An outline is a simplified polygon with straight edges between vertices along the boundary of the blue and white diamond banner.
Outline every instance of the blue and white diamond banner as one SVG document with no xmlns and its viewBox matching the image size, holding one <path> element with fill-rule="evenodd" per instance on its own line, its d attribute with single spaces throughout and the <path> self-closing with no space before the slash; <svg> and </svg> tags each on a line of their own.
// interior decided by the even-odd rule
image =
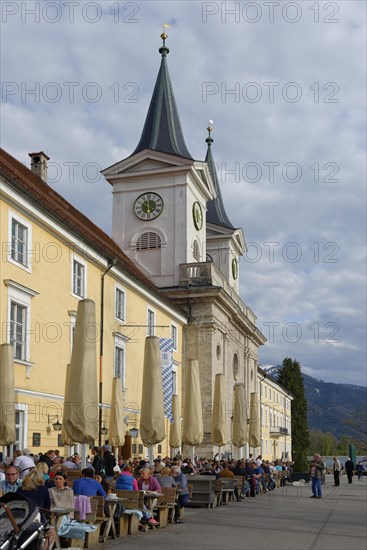
<svg viewBox="0 0 367 550">
<path fill-rule="evenodd" d="M 172 363 L 173 343 L 173 339 L 169 338 L 159 338 L 160 346 L 161 359 L 162 377 L 163 391 L 164 401 L 164 414 L 167 419 L 173 423 L 172 402 L 173 385 L 172 374 Z"/>
</svg>

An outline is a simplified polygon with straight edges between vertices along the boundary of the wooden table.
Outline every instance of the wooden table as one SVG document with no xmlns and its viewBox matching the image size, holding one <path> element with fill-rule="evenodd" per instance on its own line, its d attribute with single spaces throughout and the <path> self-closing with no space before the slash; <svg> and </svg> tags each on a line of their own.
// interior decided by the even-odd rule
<svg viewBox="0 0 367 550">
<path fill-rule="evenodd" d="M 103 538 L 104 543 L 107 539 L 111 531 L 111 536 L 114 540 L 115 539 L 117 538 L 116 529 L 114 519 L 114 514 L 116 510 L 117 504 L 120 502 L 122 502 L 126 499 L 118 498 L 113 498 L 107 497 L 105 500 L 105 504 L 107 505 L 109 513 L 110 522 L 109 523 L 109 527 L 108 525 L 106 526 Z"/>
<path fill-rule="evenodd" d="M 154 507 L 154 502 L 159 496 L 163 496 L 163 493 L 158 492 L 154 491 L 145 491 L 144 494 L 144 501 L 148 510 L 151 511 Z"/>
</svg>

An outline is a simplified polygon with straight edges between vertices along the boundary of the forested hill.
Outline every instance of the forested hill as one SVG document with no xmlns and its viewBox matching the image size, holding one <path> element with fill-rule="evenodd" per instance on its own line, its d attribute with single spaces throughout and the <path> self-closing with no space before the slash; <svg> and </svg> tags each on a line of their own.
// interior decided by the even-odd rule
<svg viewBox="0 0 367 550">
<path fill-rule="evenodd" d="M 359 411 L 364 411 L 365 416 L 367 408 L 367 387 L 345 384 L 339 384 L 321 381 L 303 373 L 305 392 L 305 397 L 308 403 L 308 424 L 309 430 L 318 430 L 322 432 L 330 432 L 339 439 L 344 435 L 352 437 L 356 435 L 352 428 L 344 422 L 349 419 L 357 419 Z M 276 380 L 281 365 L 260 367 L 266 371 Z"/>
</svg>

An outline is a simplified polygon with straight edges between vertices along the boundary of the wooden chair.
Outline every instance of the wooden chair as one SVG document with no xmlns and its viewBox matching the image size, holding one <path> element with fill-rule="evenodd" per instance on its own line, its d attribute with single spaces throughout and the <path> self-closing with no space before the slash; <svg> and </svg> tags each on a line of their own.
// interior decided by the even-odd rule
<svg viewBox="0 0 367 550">
<path fill-rule="evenodd" d="M 104 496 L 95 496 L 91 498 L 91 503 L 96 500 L 97 504 L 97 513 L 95 522 L 100 525 L 100 531 L 103 527 L 103 532 L 100 538 L 100 542 L 105 543 L 108 539 L 111 529 L 113 530 L 113 517 L 109 517 L 105 515 L 104 506 Z M 114 539 L 117 536 L 115 535 Z"/>
<path fill-rule="evenodd" d="M 165 527 L 168 523 L 168 522 L 172 523 L 174 518 L 176 501 L 176 496 L 177 492 L 175 487 L 167 487 L 162 489 L 163 495 L 157 498 L 157 505 L 154 509 L 157 515 L 157 518 L 160 524 L 160 528 Z"/>
</svg>

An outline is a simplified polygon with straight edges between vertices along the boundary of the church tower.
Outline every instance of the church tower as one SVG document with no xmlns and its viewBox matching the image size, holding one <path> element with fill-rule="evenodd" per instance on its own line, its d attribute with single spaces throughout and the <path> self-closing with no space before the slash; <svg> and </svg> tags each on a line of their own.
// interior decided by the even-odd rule
<svg viewBox="0 0 367 550">
<path fill-rule="evenodd" d="M 250 394 L 257 391 L 256 384 L 259 346 L 264 344 L 266 340 L 256 325 L 256 315 L 239 297 L 239 261 L 246 248 L 243 232 L 232 225 L 225 211 L 212 152 L 212 126 L 209 125 L 205 161 L 194 160 L 189 152 L 184 139 L 167 64 L 168 49 L 166 45 L 167 35 L 163 32 L 160 68 L 140 140 L 132 155 L 101 172 L 113 187 L 113 214 L 112 237 L 137 265 L 173 302 L 187 312 L 188 324 L 185 331 L 184 360 L 197 359 L 199 364 L 204 424 L 204 441 L 196 449 L 197 455 L 212 457 L 219 450 L 212 442 L 211 425 L 215 374 L 225 374 L 225 411 L 228 434 L 228 444 L 222 446 L 221 452 L 229 452 L 233 419 L 234 385 L 243 384 L 246 404 L 250 403 Z M 248 453 L 248 448 L 237 451 L 241 457 Z"/>
<path fill-rule="evenodd" d="M 158 287 L 168 287 L 180 285 L 180 265 L 205 261 L 206 255 L 206 203 L 215 198 L 215 190 L 207 162 L 193 160 L 185 143 L 167 64 L 167 57 L 169 50 L 166 44 L 167 35 L 162 33 L 163 46 L 158 50 L 161 55 L 161 64 L 140 141 L 131 156 L 106 169 L 102 173 L 113 187 L 113 213 L 112 236 L 124 251 Z"/>
</svg>

